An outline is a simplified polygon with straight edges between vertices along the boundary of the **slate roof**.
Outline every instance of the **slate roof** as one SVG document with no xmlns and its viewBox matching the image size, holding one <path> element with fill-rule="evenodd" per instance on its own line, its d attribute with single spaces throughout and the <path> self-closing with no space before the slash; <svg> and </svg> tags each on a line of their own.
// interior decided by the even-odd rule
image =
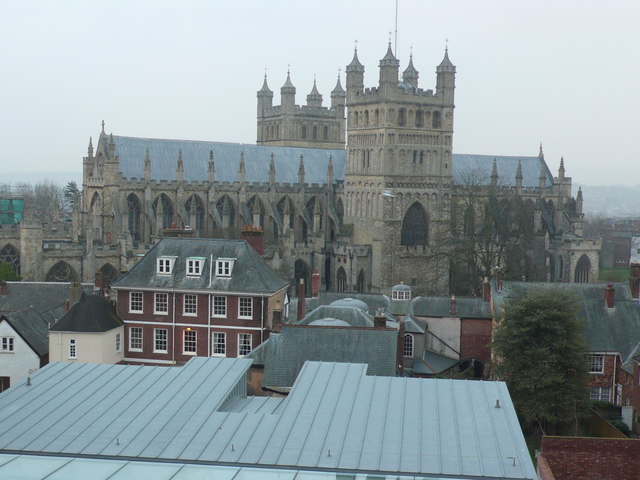
<svg viewBox="0 0 640 480">
<path fill-rule="evenodd" d="M 412 314 L 416 316 L 425 317 L 450 317 L 451 297 L 447 296 L 421 296 L 412 299 Z M 456 317 L 461 318 L 492 318 L 492 316 L 489 302 L 484 301 L 478 297 L 456 297 Z"/>
<path fill-rule="evenodd" d="M 59 319 L 62 314 L 64 303 L 69 297 L 69 288 L 70 284 L 67 282 L 7 282 L 8 286 L 8 294 L 0 296 L 0 312 L 9 312 L 22 310 L 30 306 L 32 306 L 41 313 L 52 311 Z M 82 290 L 86 293 L 93 293 L 94 285 L 90 283 L 81 283 Z"/>
<path fill-rule="evenodd" d="M 261 346 L 261 351 L 255 357 L 264 367 L 262 386 L 274 388 L 291 388 L 305 362 L 310 361 L 359 363 L 368 364 L 367 375 L 376 375 L 395 376 L 396 370 L 397 331 L 388 329 L 284 325 L 280 334 L 273 334 Z M 251 353 L 248 358 L 254 358 Z"/>
<path fill-rule="evenodd" d="M 40 453 L 52 456 L 90 456 L 95 459 L 152 461 L 323 470 L 342 474 L 369 473 L 451 477 L 461 479 L 493 478 L 514 479 L 537 479 L 506 385 L 502 382 L 368 376 L 363 364 L 306 362 L 288 397 L 262 403 L 268 410 L 258 409 L 252 398 L 243 399 L 239 388 L 245 385 L 249 359 L 195 358 L 182 367 L 164 367 L 54 362 L 32 374 L 30 387 L 22 381 L 0 394 L 0 454 Z M 244 402 L 252 407 L 245 411 L 241 406 Z"/>
<path fill-rule="evenodd" d="M 268 181 L 270 158 L 273 153 L 277 183 L 297 184 L 300 154 L 304 156 L 305 183 L 326 184 L 328 162 L 331 155 L 334 171 L 334 181 L 340 183 L 344 181 L 346 156 L 346 149 L 337 150 L 201 141 L 141 138 L 114 135 L 115 152 L 119 159 L 121 175 L 128 180 L 144 178 L 144 160 L 148 148 L 151 162 L 151 178 L 157 181 L 176 181 L 176 169 L 179 152 L 183 152 L 184 178 L 186 182 L 202 182 L 208 178 L 209 153 L 213 150 L 215 161 L 215 177 L 217 182 L 239 182 L 239 168 L 241 152 L 244 156 L 246 182 L 252 183 L 256 182 L 263 183 Z M 467 154 L 453 154 L 452 171 L 454 184 L 464 185 L 469 172 L 489 185 L 494 158 L 496 160 L 500 185 L 514 186 L 518 163 L 522 163 L 523 187 L 538 187 L 541 168 L 545 171 L 546 186 L 552 185 L 553 177 L 545 162 L 537 156 L 502 156 Z M 102 137 L 101 142 L 109 142 L 108 137 Z"/>
<path fill-rule="evenodd" d="M 54 325 L 50 329 L 51 331 L 68 332 L 85 332 L 89 333 L 96 332 L 106 332 L 125 324 L 117 315 L 115 306 L 101 295 L 85 295 L 83 292 L 79 302 L 72 306 L 68 312 Z"/>
<path fill-rule="evenodd" d="M 164 289 L 236 292 L 243 293 L 275 293 L 288 285 L 266 263 L 244 240 L 163 238 L 124 276 L 111 286 L 115 289 Z M 231 277 L 224 277 L 210 276 L 210 267 L 211 257 L 214 262 L 219 258 L 235 258 Z M 186 262 L 188 257 L 204 257 L 205 261 L 201 276 L 186 276 Z M 172 274 L 157 274 L 157 259 L 162 256 L 176 256 Z"/>
<path fill-rule="evenodd" d="M 38 312 L 35 308 L 31 307 L 21 311 L 3 314 L 0 315 L 0 321 L 7 321 L 39 357 L 46 355 L 49 351 L 48 334 L 49 324 L 43 315 Z"/>
<path fill-rule="evenodd" d="M 501 293 L 496 293 L 495 285 L 492 285 L 494 301 L 497 310 L 501 313 L 505 302 L 510 296 L 518 296 L 529 290 L 544 288 L 569 291 L 577 296 L 580 309 L 578 315 L 586 321 L 586 329 L 585 334 L 590 352 L 603 352 L 620 353 L 623 364 L 630 361 L 640 341 L 640 305 L 637 300 L 631 298 L 628 284 L 614 284 L 615 292 L 615 308 L 611 309 L 606 306 L 604 295 L 605 284 L 521 282 L 505 282 Z"/>
</svg>

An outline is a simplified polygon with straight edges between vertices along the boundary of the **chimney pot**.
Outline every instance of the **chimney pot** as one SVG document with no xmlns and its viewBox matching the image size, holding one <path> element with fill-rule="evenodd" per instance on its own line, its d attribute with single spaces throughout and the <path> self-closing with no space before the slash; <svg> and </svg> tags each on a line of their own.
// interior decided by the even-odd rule
<svg viewBox="0 0 640 480">
<path fill-rule="evenodd" d="M 386 317 L 381 313 L 383 312 L 377 312 L 374 318 L 374 327 L 377 328 L 386 328 Z"/>
<path fill-rule="evenodd" d="M 484 280 L 482 286 L 482 295 L 483 301 L 488 302 L 490 301 L 491 295 L 491 288 L 488 277 L 484 277 Z"/>
<path fill-rule="evenodd" d="M 264 256 L 264 239 L 262 227 L 258 227 L 249 225 L 244 225 L 242 232 L 242 237 L 260 256 Z"/>
<path fill-rule="evenodd" d="M 304 317 L 306 309 L 305 306 L 305 288 L 304 279 L 300 278 L 299 280 L 297 296 L 298 295 L 297 315 L 297 319 L 300 320 Z"/>
<path fill-rule="evenodd" d="M 636 299 L 640 298 L 640 263 L 636 262 L 632 262 L 630 266 L 630 270 L 629 285 L 631 293 L 632 298 Z"/>
<path fill-rule="evenodd" d="M 605 290 L 604 294 L 606 303 L 608 308 L 614 308 L 615 302 L 615 290 L 612 284 L 613 283 L 609 283 L 605 289 Z"/>
<path fill-rule="evenodd" d="M 314 268 L 312 276 L 311 289 L 311 294 L 312 298 L 316 298 L 319 296 L 320 284 L 320 275 L 317 269 Z"/>
<path fill-rule="evenodd" d="M 1 283 L 0 281 L 0 295 L 7 295 L 9 290 L 9 288 L 8 284 L 4 279 Z"/>
</svg>

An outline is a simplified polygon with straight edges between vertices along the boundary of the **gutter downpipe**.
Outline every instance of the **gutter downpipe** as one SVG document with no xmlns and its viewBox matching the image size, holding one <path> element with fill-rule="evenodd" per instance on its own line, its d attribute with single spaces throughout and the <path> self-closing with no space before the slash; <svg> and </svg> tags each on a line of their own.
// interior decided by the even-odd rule
<svg viewBox="0 0 640 480">
<path fill-rule="evenodd" d="M 208 356 L 210 357 L 212 352 L 211 351 L 212 344 L 211 331 L 212 302 L 212 296 L 210 292 L 207 294 L 208 300 L 208 317 L 207 346 Z M 210 253 L 209 277 L 208 291 L 211 289 L 212 279 L 213 257 L 212 253 L 211 255 Z"/>
<path fill-rule="evenodd" d="M 173 314 L 172 337 L 172 344 L 173 342 L 172 351 L 172 365 L 174 366 L 176 365 L 175 358 L 175 353 L 176 341 L 175 337 L 176 321 L 176 294 L 174 289 L 172 289 L 173 295 Z"/>
<path fill-rule="evenodd" d="M 617 354 L 613 357 L 614 363 L 614 372 L 612 380 L 613 386 L 612 384 L 613 398 L 613 404 L 617 406 L 617 400 L 620 400 L 620 405 L 622 405 L 621 399 L 617 399 L 617 359 L 619 354 Z M 622 357 L 621 359 L 621 364 L 622 362 Z"/>
<path fill-rule="evenodd" d="M 261 321 L 260 340 L 260 344 L 262 344 L 264 340 L 264 293 L 261 293 Z"/>
</svg>

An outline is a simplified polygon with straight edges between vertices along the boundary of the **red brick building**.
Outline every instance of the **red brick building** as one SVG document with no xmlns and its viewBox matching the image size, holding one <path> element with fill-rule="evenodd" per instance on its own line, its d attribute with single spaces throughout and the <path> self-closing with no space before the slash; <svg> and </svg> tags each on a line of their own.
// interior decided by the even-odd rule
<svg viewBox="0 0 640 480">
<path fill-rule="evenodd" d="M 131 271 L 111 286 L 117 293 L 117 310 L 125 325 L 125 363 L 168 364 L 184 363 L 194 356 L 214 356 L 243 357 L 268 337 L 273 323 L 274 310 L 283 310 L 288 284 L 275 273 L 246 241 L 239 240 L 164 238 L 149 251 Z"/>
</svg>

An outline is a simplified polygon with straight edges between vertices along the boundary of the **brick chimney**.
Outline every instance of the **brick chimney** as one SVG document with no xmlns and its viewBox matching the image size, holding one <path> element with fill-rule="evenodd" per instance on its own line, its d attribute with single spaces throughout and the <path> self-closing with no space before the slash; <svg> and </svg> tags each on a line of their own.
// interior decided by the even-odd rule
<svg viewBox="0 0 640 480">
<path fill-rule="evenodd" d="M 374 317 L 374 327 L 377 328 L 386 328 L 386 318 L 383 314 L 379 309 Z"/>
<path fill-rule="evenodd" d="M 98 290 L 102 291 L 104 286 L 104 277 L 103 273 L 99 270 L 98 269 L 95 273 L 95 277 L 94 284 L 95 289 Z"/>
<path fill-rule="evenodd" d="M 615 300 L 614 302 L 615 294 L 615 290 L 612 284 L 613 283 L 608 283 L 607 287 L 605 289 L 604 293 L 606 304 L 608 308 L 614 308 Z"/>
<path fill-rule="evenodd" d="M 317 269 L 315 267 L 312 274 L 311 287 L 311 294 L 312 298 L 318 298 L 319 294 L 320 286 L 320 275 Z"/>
<path fill-rule="evenodd" d="M 449 315 L 452 317 L 456 317 L 457 315 L 457 301 L 455 296 L 453 295 L 452 295 L 450 303 L 450 308 Z"/>
<path fill-rule="evenodd" d="M 65 300 L 63 308 L 63 312 L 66 313 L 70 310 L 70 302 L 67 298 L 67 300 Z"/>
<path fill-rule="evenodd" d="M 404 344 L 405 326 L 405 322 L 403 317 L 399 321 L 399 325 L 397 341 L 397 373 L 400 377 L 404 375 Z"/>
<path fill-rule="evenodd" d="M 636 262 L 632 262 L 630 266 L 630 272 L 629 285 L 632 297 L 632 298 L 636 299 L 640 298 L 640 263 Z"/>
<path fill-rule="evenodd" d="M 242 232 L 242 237 L 260 256 L 264 256 L 264 240 L 263 231 L 261 227 L 254 226 L 248 225 L 244 225 Z"/>
<path fill-rule="evenodd" d="M 275 332 L 280 332 L 282 328 L 282 310 L 280 309 L 275 309 L 274 311 L 273 309 L 272 324 L 272 331 Z"/>
<path fill-rule="evenodd" d="M 484 277 L 483 283 L 482 286 L 482 295 L 483 301 L 488 302 L 490 301 L 491 297 L 491 288 L 488 277 Z"/>
<path fill-rule="evenodd" d="M 7 282 L 4 280 L 0 282 L 0 295 L 7 295 L 9 291 L 9 287 Z"/>
<path fill-rule="evenodd" d="M 304 280 L 302 277 L 299 281 L 297 294 L 298 298 L 297 311 L 297 319 L 300 320 L 304 318 L 305 312 L 305 289 Z"/>
</svg>

